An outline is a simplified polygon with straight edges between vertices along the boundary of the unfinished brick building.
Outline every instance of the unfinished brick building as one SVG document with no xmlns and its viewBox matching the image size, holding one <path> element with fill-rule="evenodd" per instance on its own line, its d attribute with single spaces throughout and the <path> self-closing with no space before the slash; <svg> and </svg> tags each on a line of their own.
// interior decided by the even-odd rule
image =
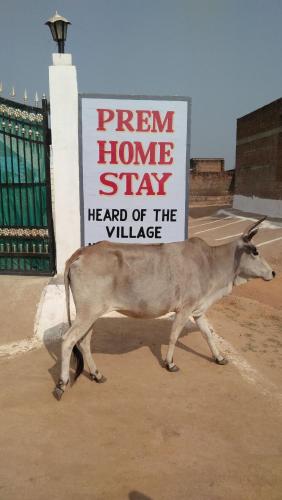
<svg viewBox="0 0 282 500">
<path fill-rule="evenodd" d="M 191 158 L 190 163 L 190 168 L 192 173 L 219 173 L 224 172 L 224 158 Z"/>
<path fill-rule="evenodd" d="M 224 171 L 224 158 L 191 158 L 190 163 L 190 202 L 208 201 L 226 203 L 232 203 L 234 170 Z"/>
<path fill-rule="evenodd" d="M 233 207 L 244 211 L 263 214 L 275 217 L 282 217 L 282 98 L 279 99 L 248 114 L 238 119 L 237 124 L 236 162 L 235 177 L 235 193 L 233 203 Z"/>
</svg>

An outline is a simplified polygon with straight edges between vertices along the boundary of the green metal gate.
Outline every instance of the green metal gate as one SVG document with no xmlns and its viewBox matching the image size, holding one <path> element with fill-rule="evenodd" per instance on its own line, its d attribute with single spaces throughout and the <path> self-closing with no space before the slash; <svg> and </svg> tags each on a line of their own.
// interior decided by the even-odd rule
<svg viewBox="0 0 282 500">
<path fill-rule="evenodd" d="M 52 214 L 50 178 L 48 113 L 46 99 L 42 99 L 42 109 L 21 104 L 0 97 L 0 274 L 51 275 L 55 274 L 55 247 Z"/>
</svg>

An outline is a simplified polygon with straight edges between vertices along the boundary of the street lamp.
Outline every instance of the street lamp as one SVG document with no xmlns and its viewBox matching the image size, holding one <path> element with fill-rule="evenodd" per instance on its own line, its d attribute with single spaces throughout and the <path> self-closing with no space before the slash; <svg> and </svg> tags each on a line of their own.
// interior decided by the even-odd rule
<svg viewBox="0 0 282 500">
<path fill-rule="evenodd" d="M 67 19 L 59 15 L 57 11 L 56 11 L 55 15 L 50 18 L 45 24 L 49 26 L 53 39 L 58 45 L 58 52 L 60 53 L 64 53 L 64 46 L 67 34 L 67 29 L 69 24 L 71 24 Z"/>
</svg>

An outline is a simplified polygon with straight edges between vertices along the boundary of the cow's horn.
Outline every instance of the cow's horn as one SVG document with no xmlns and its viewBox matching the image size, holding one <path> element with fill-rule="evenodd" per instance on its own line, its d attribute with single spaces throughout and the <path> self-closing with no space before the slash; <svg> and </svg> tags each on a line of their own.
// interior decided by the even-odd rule
<svg viewBox="0 0 282 500">
<path fill-rule="evenodd" d="M 246 229 L 243 234 L 243 239 L 246 241 L 250 241 L 255 235 L 258 231 L 258 227 L 266 218 L 266 216 L 265 216 L 260 219 L 254 224 L 253 224 Z"/>
</svg>

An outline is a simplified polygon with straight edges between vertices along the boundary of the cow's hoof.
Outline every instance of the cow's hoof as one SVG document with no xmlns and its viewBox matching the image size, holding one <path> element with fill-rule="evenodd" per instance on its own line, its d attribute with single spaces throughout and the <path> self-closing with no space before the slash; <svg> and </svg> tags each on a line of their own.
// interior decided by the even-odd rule
<svg viewBox="0 0 282 500">
<path fill-rule="evenodd" d="M 228 359 L 226 358 L 219 359 L 217 358 L 216 357 L 215 362 L 219 365 L 226 365 L 228 363 Z"/>
<path fill-rule="evenodd" d="M 59 401 L 60 401 L 63 395 L 64 391 L 61 387 L 57 386 L 56 386 L 53 392 L 54 397 Z"/>
<path fill-rule="evenodd" d="M 173 363 L 167 363 L 166 361 L 165 365 L 166 369 L 170 372 L 178 372 L 180 369 Z"/>
<path fill-rule="evenodd" d="M 96 381 L 94 382 L 101 384 L 99 383 L 104 383 L 108 380 L 107 379 L 105 376 L 101 375 L 102 376 L 98 378 L 96 374 L 90 374 L 90 377 L 92 381 Z"/>
</svg>

